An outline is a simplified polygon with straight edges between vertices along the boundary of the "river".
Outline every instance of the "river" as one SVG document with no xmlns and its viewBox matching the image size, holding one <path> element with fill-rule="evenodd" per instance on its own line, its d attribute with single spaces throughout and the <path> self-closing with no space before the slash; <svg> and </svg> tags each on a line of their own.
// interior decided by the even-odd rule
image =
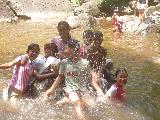
<svg viewBox="0 0 160 120">
<path fill-rule="evenodd" d="M 95 28 L 102 31 L 104 35 L 104 39 L 103 46 L 107 48 L 108 52 L 107 57 L 112 59 L 114 64 L 114 68 L 113 72 L 119 67 L 125 67 L 129 74 L 129 79 L 126 85 L 126 97 L 125 108 L 117 108 L 113 106 L 106 103 L 97 103 L 92 106 L 88 115 L 90 120 L 159 120 L 160 114 L 160 77 L 159 73 L 160 69 L 160 64 L 154 62 L 152 57 L 158 57 L 160 49 L 160 36 L 154 33 L 146 36 L 129 35 L 116 35 L 112 34 L 112 29 L 110 23 L 102 20 L 99 27 Z M 39 44 L 41 48 L 41 52 L 43 55 L 43 47 L 44 43 L 48 42 L 57 34 L 56 25 L 58 23 L 47 22 L 19 21 L 21 22 L 10 24 L 12 23 L 6 23 L 0 22 L 0 64 L 13 60 L 17 56 L 26 52 L 27 45 L 31 43 L 31 42 L 35 42 Z M 0 120 L 21 120 L 19 119 L 28 120 L 65 120 L 67 119 L 72 120 L 76 119 L 75 112 L 72 105 L 68 105 L 60 107 L 57 107 L 49 103 L 44 102 L 39 98 L 32 100 L 33 99 L 28 99 L 20 101 L 17 108 L 12 107 L 9 103 L 2 100 L 2 90 L 7 83 L 11 76 L 12 70 L 8 69 L 6 70 L 0 70 L 0 104 L 1 108 L 0 113 Z M 81 41 L 82 37 L 83 28 L 78 28 L 71 30 L 72 36 Z"/>
</svg>

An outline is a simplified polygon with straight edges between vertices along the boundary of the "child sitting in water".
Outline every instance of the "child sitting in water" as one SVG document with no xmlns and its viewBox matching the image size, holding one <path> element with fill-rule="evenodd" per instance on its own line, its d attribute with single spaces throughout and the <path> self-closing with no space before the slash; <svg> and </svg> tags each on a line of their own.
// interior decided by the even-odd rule
<svg viewBox="0 0 160 120">
<path fill-rule="evenodd" d="M 113 63 L 111 59 L 106 59 L 106 64 L 105 64 L 103 69 L 102 72 L 102 81 L 101 86 L 103 90 L 104 94 L 111 86 L 112 85 L 116 82 L 114 76 L 112 72 L 113 67 Z"/>
<path fill-rule="evenodd" d="M 41 59 L 36 59 L 34 63 L 33 63 L 36 69 L 36 66 L 40 66 L 41 67 L 34 72 L 36 77 L 33 84 L 32 88 L 34 97 L 37 95 L 39 95 L 43 92 L 45 91 L 51 86 L 58 74 L 58 68 L 60 61 L 60 59 L 57 59 L 55 56 L 56 52 L 57 54 L 58 52 L 57 46 L 53 43 L 46 43 L 44 46 L 44 50 L 45 56 L 40 58 Z"/>
<path fill-rule="evenodd" d="M 57 45 L 58 49 L 58 53 L 55 55 L 62 60 L 63 59 L 68 57 L 66 56 L 68 56 L 66 51 L 65 50 L 67 47 L 68 49 L 68 42 L 71 40 L 73 40 L 70 34 L 71 27 L 69 26 L 68 22 L 64 21 L 60 21 L 58 24 L 57 28 L 59 35 L 60 36 L 55 36 L 51 41 L 51 43 L 53 43 Z"/>
<path fill-rule="evenodd" d="M 33 74 L 33 70 L 34 71 L 32 64 L 31 66 L 32 61 L 34 61 L 37 57 L 39 53 L 40 49 L 38 44 L 33 43 L 28 46 L 27 53 L 24 55 L 22 55 L 18 57 L 14 60 L 11 62 L 10 62 L 0 65 L 0 69 L 4 69 L 11 68 L 13 66 L 14 66 L 13 73 L 12 77 L 9 83 L 9 85 L 8 92 L 10 93 L 8 97 L 8 94 L 5 99 L 7 99 L 12 96 L 13 97 L 17 98 L 22 97 L 24 97 L 25 96 L 28 89 L 28 86 L 30 78 Z"/>
<path fill-rule="evenodd" d="M 103 47 L 101 45 L 103 41 L 103 35 L 101 31 L 96 31 L 94 32 L 93 33 L 93 43 L 87 50 L 87 58 L 89 62 L 92 69 L 92 73 L 91 71 L 92 77 L 92 84 L 96 90 L 98 94 L 104 97 L 104 93 L 103 92 L 99 86 L 98 84 L 100 83 L 101 79 L 100 80 L 101 76 L 101 72 L 105 64 L 106 60 L 107 50 Z"/>
<path fill-rule="evenodd" d="M 86 91 L 87 84 L 86 83 L 90 74 L 90 70 L 89 63 L 86 59 L 80 58 L 79 53 L 80 46 L 78 42 L 79 41 L 74 40 L 68 43 L 69 48 L 68 53 L 69 51 L 69 55 L 68 58 L 62 60 L 61 64 L 60 65 L 59 74 L 55 81 L 52 85 L 46 92 L 44 96 L 45 100 L 46 100 L 48 96 L 49 96 L 54 92 L 56 88 L 59 84 L 60 83 L 64 81 L 65 83 L 65 88 L 64 86 L 65 94 L 66 96 L 64 97 L 60 103 L 62 104 L 63 103 L 70 102 L 74 104 L 77 114 L 81 119 L 85 120 L 85 116 L 83 110 L 83 106 L 85 102 L 86 101 L 83 101 L 82 97 Z"/>
<path fill-rule="evenodd" d="M 87 50 L 91 45 L 93 41 L 93 32 L 90 30 L 85 30 L 83 33 L 83 39 L 82 43 L 80 47 L 81 47 L 80 56 L 83 58 L 87 58 Z"/>
<path fill-rule="evenodd" d="M 110 99 L 122 102 L 125 98 L 124 93 L 125 95 L 125 91 L 123 87 L 127 82 L 128 78 L 128 74 L 126 70 L 127 69 L 117 69 L 116 74 L 115 72 L 115 77 L 116 83 L 112 85 L 110 89 L 108 90 L 106 94 L 109 99 L 110 97 Z"/>
</svg>

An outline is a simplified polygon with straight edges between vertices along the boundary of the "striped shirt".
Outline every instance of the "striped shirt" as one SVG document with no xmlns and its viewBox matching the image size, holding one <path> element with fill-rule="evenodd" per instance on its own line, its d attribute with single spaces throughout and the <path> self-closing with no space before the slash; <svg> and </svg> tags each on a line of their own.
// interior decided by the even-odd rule
<svg viewBox="0 0 160 120">
<path fill-rule="evenodd" d="M 51 41 L 51 43 L 55 43 L 57 45 L 58 49 L 58 51 L 64 51 L 64 49 L 67 44 L 64 44 L 62 41 L 61 36 L 55 36 Z"/>
<path fill-rule="evenodd" d="M 9 85 L 23 92 L 25 92 L 28 84 L 29 84 L 29 79 L 33 72 L 33 70 L 32 66 L 28 61 L 26 64 L 18 66 L 16 65 L 14 66 L 12 78 L 11 79 Z M 20 56 L 16 58 L 16 60 L 17 62 L 21 60 L 22 58 L 22 56 Z"/>
</svg>

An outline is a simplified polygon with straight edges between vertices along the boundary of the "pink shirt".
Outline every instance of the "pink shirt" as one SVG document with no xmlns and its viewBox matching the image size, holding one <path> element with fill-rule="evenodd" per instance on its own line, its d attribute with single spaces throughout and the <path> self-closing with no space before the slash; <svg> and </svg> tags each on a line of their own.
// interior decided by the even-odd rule
<svg viewBox="0 0 160 120">
<path fill-rule="evenodd" d="M 58 49 L 58 51 L 61 51 L 59 52 L 64 51 L 64 49 L 67 44 L 64 44 L 62 41 L 61 36 L 55 36 L 51 41 L 51 43 L 55 43 L 57 45 Z"/>
<path fill-rule="evenodd" d="M 11 79 L 9 85 L 12 86 L 17 89 L 23 92 L 25 92 L 28 84 L 29 84 L 29 79 L 31 76 L 33 72 L 33 70 L 32 66 L 28 61 L 27 63 L 21 66 L 19 66 L 15 65 L 13 70 L 13 74 Z M 20 56 L 16 58 L 16 62 L 17 61 L 21 60 L 22 57 Z"/>
</svg>

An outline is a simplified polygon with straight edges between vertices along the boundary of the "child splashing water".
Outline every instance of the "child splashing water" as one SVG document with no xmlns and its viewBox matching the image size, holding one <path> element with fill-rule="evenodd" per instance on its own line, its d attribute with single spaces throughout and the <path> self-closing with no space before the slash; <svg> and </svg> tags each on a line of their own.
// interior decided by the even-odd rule
<svg viewBox="0 0 160 120">
<path fill-rule="evenodd" d="M 107 49 L 106 49 L 103 47 L 101 45 L 103 41 L 103 35 L 101 31 L 96 31 L 94 32 L 93 33 L 93 43 L 87 50 L 87 58 L 89 62 L 92 69 L 92 73 L 91 71 L 92 77 L 92 83 L 94 87 L 97 92 L 97 94 L 103 97 L 104 99 L 104 94 L 102 90 L 99 86 L 99 84 L 101 81 L 101 72 L 104 66 L 106 61 Z"/>
<path fill-rule="evenodd" d="M 61 103 L 66 102 L 70 102 L 74 104 L 77 114 L 81 119 L 85 120 L 86 118 L 83 111 L 85 106 L 83 105 L 86 105 L 84 100 L 82 98 L 85 92 L 86 90 L 87 92 L 87 80 L 90 80 L 90 67 L 89 63 L 86 59 L 80 58 L 79 53 L 80 47 L 78 43 L 79 42 L 74 40 L 68 43 L 69 48 L 68 49 L 68 50 L 70 54 L 67 59 L 63 59 L 60 65 L 59 74 L 52 86 L 47 90 L 44 96 L 45 100 L 54 92 L 59 83 L 61 83 L 64 79 L 65 83 L 65 89 L 64 87 L 66 97 L 64 98 L 63 99 Z"/>
<path fill-rule="evenodd" d="M 16 98 L 14 99 L 25 97 L 28 89 L 29 80 L 30 78 L 33 74 L 34 69 L 33 68 L 31 64 L 32 64 L 32 60 L 33 62 L 37 57 L 40 51 L 39 45 L 34 43 L 33 43 L 29 45 L 27 51 L 25 55 L 22 55 L 18 57 L 14 60 L 11 62 L 10 62 L 0 65 L 0 69 L 4 69 L 11 68 L 13 66 L 14 66 L 13 73 L 12 77 L 9 83 L 9 89 L 8 87 L 9 96 L 6 96 L 5 100 L 6 99 L 7 99 L 11 97 L 12 98 Z"/>
</svg>

